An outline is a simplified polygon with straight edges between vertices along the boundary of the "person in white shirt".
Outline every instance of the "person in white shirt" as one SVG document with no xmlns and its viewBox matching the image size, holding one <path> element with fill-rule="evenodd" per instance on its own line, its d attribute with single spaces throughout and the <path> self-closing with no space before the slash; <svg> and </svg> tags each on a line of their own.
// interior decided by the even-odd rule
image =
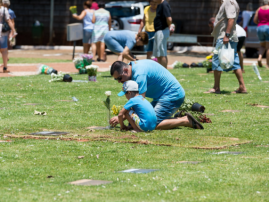
<svg viewBox="0 0 269 202">
<path fill-rule="evenodd" d="M 253 9 L 253 5 L 251 2 L 247 4 L 247 6 L 246 10 L 242 12 L 242 16 L 243 24 L 242 23 L 243 28 L 246 28 L 250 19 L 252 16 L 254 12 Z"/>
<path fill-rule="evenodd" d="M 244 44 L 246 36 L 246 32 L 240 25 L 236 24 L 236 33 L 238 38 L 237 51 L 238 55 L 239 55 L 240 64 L 243 74 L 245 71 L 244 72 L 243 62 L 243 52 L 242 54 L 241 50 Z M 214 27 L 215 18 L 213 17 L 209 19 L 208 26 L 213 29 Z"/>
<path fill-rule="evenodd" d="M 243 73 L 245 72 L 244 70 L 243 61 L 244 57 L 243 59 L 243 53 L 241 52 L 241 48 L 243 47 L 245 40 L 246 36 L 246 32 L 240 25 L 236 24 L 236 31 L 238 39 L 237 50 L 238 56 L 239 54 L 240 65 Z"/>
</svg>

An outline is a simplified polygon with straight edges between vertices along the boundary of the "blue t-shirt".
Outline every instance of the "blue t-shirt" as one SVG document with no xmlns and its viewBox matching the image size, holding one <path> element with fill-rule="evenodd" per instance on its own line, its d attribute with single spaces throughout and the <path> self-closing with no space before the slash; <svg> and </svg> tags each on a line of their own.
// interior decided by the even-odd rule
<svg viewBox="0 0 269 202">
<path fill-rule="evenodd" d="M 132 108 L 139 117 L 140 118 L 140 122 L 139 124 L 140 128 L 144 131 L 151 131 L 155 129 L 157 124 L 157 119 L 156 114 L 154 110 L 152 105 L 141 95 L 135 97 L 130 99 L 125 105 L 124 107 L 126 110 L 130 110 Z"/>
<path fill-rule="evenodd" d="M 9 9 L 8 10 L 10 17 L 11 20 L 16 18 L 16 16 L 13 10 Z"/>
<path fill-rule="evenodd" d="M 142 94 L 146 92 L 146 97 L 152 98 L 156 101 L 173 101 L 178 100 L 185 97 L 185 91 L 175 77 L 166 69 L 158 63 L 152 60 L 138 60 L 140 61 L 131 62 L 132 68 L 132 80 L 137 82 L 139 87 L 139 94 Z"/>
<path fill-rule="evenodd" d="M 123 52 L 124 48 L 127 46 L 131 51 L 134 46 L 135 46 L 136 42 L 136 36 L 134 32 L 126 30 L 120 30 L 118 31 L 109 31 L 105 36 L 105 42 L 109 49 L 113 52 L 119 53 Z"/>
</svg>

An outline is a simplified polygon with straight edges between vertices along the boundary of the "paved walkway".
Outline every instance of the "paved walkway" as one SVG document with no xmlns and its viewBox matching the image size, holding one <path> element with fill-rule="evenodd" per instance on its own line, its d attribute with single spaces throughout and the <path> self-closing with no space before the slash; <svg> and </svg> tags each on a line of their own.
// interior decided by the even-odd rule
<svg viewBox="0 0 269 202">
<path fill-rule="evenodd" d="M 72 61 L 72 50 L 10 50 L 9 53 L 9 58 L 29 58 L 29 62 L 33 58 L 53 59 L 66 60 L 68 62 L 60 63 L 43 63 L 59 71 L 73 73 L 79 72 L 76 70 Z M 29 75 L 35 75 L 37 71 L 37 64 L 34 64 L 8 64 L 8 68 L 11 73 L 3 73 L 0 67 L 0 77 L 22 76 Z M 169 52 L 168 59 L 169 63 L 168 68 L 172 68 L 172 64 L 176 61 L 184 62 L 190 64 L 193 62 L 201 62 L 205 59 L 206 55 L 197 53 L 184 54 L 180 54 L 173 52 Z M 113 63 L 113 62 L 117 60 L 117 56 L 113 54 L 108 54 L 107 61 L 103 63 L 99 62 L 92 63 L 99 66 L 99 71 L 109 71 L 110 67 Z M 245 59 L 244 64 L 246 65 L 250 65 L 254 62 L 256 62 L 256 59 Z M 137 55 L 136 53 L 137 58 L 141 60 L 142 59 L 146 59 L 146 55 Z M 79 50 L 75 55 L 83 54 Z M 265 60 L 263 62 L 265 65 Z"/>
</svg>

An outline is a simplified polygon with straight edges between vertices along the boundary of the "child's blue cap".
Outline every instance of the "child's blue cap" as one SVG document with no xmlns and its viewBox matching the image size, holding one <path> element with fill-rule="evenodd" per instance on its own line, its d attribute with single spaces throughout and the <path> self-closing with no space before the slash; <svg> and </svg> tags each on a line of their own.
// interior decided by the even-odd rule
<svg viewBox="0 0 269 202">
<path fill-rule="evenodd" d="M 122 96 L 126 94 L 127 91 L 138 91 L 138 84 L 134 81 L 131 80 L 124 82 L 122 89 L 122 90 L 118 95 L 118 96 Z"/>
</svg>

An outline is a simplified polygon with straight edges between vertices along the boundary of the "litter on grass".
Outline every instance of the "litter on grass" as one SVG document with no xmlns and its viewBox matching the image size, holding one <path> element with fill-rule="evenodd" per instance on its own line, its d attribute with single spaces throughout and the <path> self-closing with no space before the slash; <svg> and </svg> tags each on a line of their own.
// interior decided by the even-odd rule
<svg viewBox="0 0 269 202">
<path fill-rule="evenodd" d="M 69 182 L 69 184 L 77 185 L 92 186 L 101 185 L 113 183 L 113 181 L 96 180 L 87 179 L 81 179 L 83 180 L 72 181 L 74 182 Z"/>
<path fill-rule="evenodd" d="M 214 154 L 219 154 L 217 155 L 222 154 L 231 154 L 236 155 L 245 153 L 243 152 L 233 152 L 225 151 L 221 151 L 223 152 L 211 153 Z"/>
<path fill-rule="evenodd" d="M 41 132 L 32 133 L 29 135 L 35 135 L 50 136 L 56 136 L 69 134 L 66 132 L 62 132 L 48 131 L 43 131 Z"/>
<path fill-rule="evenodd" d="M 90 81 L 82 80 L 74 80 L 71 82 L 76 83 L 88 83 Z"/>
<path fill-rule="evenodd" d="M 48 114 L 44 111 L 45 112 L 40 112 L 35 110 L 34 115 L 41 115 L 46 116 Z"/>
<path fill-rule="evenodd" d="M 120 171 L 118 172 L 129 173 L 135 173 L 139 174 L 143 173 L 143 174 L 152 172 L 157 171 L 159 170 L 156 169 L 127 169 L 129 170 Z"/>
</svg>

